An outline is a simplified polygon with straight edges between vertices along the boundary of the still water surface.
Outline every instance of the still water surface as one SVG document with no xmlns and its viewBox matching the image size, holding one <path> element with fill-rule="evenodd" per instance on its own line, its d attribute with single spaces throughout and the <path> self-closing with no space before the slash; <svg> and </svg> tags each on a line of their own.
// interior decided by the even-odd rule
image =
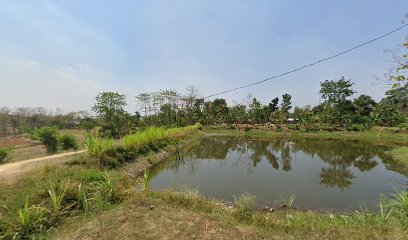
<svg viewBox="0 0 408 240">
<path fill-rule="evenodd" d="M 372 209 L 376 208 L 380 194 L 390 194 L 396 189 L 406 189 L 408 181 L 407 177 L 394 171 L 389 158 L 383 153 L 388 149 L 357 141 L 339 141 L 315 139 L 307 139 L 285 140 L 281 139 L 265 140 L 230 137 L 206 137 L 196 146 L 181 153 L 182 158 L 161 162 L 150 169 L 150 187 L 154 189 L 162 189 L 174 185 L 185 185 L 198 190 L 206 196 L 226 201 L 233 201 L 234 197 L 249 192 L 256 196 L 258 207 L 276 207 L 284 199 L 293 194 L 296 196 L 295 207 L 306 209 L 340 211 L 357 209 L 362 204 Z"/>
</svg>

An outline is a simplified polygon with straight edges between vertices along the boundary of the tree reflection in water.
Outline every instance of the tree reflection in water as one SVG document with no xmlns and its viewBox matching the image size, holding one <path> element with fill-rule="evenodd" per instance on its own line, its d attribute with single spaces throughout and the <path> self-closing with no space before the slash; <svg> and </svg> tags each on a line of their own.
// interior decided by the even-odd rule
<svg viewBox="0 0 408 240">
<path fill-rule="evenodd" d="M 196 171 L 197 164 L 200 159 L 219 161 L 225 160 L 229 154 L 236 159 L 234 165 L 246 166 L 249 174 L 265 159 L 274 169 L 288 172 L 292 170 L 292 154 L 301 152 L 315 158 L 316 156 L 328 165 L 321 168 L 320 179 L 320 183 L 328 187 L 336 187 L 342 190 L 349 188 L 353 182 L 354 176 L 350 169 L 354 167 L 363 173 L 371 170 L 378 165 L 376 156 L 379 156 L 383 161 L 387 161 L 387 157 L 383 154 L 386 148 L 359 141 L 353 141 L 325 140 L 309 138 L 299 139 L 273 139 L 269 140 L 253 139 L 238 137 L 207 137 L 202 139 L 201 143 L 184 153 L 184 158 L 161 162 L 151 169 L 151 177 L 155 176 L 164 169 L 169 169 L 173 171 L 178 171 L 180 167 L 189 164 L 191 169 L 191 175 Z"/>
</svg>

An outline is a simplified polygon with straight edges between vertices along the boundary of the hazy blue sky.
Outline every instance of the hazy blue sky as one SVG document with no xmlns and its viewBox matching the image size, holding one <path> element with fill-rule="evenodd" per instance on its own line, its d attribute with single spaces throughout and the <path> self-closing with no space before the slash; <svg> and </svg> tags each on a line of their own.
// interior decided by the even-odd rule
<svg viewBox="0 0 408 240">
<path fill-rule="evenodd" d="M 129 96 L 130 110 L 136 110 L 134 96 L 140 92 L 164 89 L 173 89 L 183 92 L 188 84 L 198 87 L 203 96 L 268 77 L 291 69 L 348 48 L 384 33 L 401 25 L 408 8 L 408 0 L 346 0 L 338 1 L 316 0 L 303 1 L 285 0 L 211 0 L 157 1 L 153 0 L 137 1 L 74 0 L 56 1 L 1 0 L 0 7 L 0 106 L 41 106 L 52 109 L 58 107 L 67 110 L 89 109 L 96 94 L 101 91 L 119 91 Z M 380 77 L 390 69 L 390 55 L 384 50 L 395 48 L 404 41 L 408 31 L 404 30 L 360 50 L 314 67 L 266 83 L 223 95 L 230 103 L 234 100 L 241 102 L 250 93 L 266 103 L 276 96 L 286 93 L 292 94 L 294 103 L 299 106 L 318 103 L 319 82 L 344 76 L 353 81 L 358 92 L 369 94 L 379 101 L 386 89 L 383 83 L 374 79 Z"/>
</svg>

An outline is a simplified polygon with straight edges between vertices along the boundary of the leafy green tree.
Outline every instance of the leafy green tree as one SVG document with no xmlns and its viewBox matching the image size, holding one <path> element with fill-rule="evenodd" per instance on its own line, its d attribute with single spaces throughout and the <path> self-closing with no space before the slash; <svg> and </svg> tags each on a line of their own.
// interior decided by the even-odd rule
<svg viewBox="0 0 408 240">
<path fill-rule="evenodd" d="M 279 98 L 277 97 L 272 100 L 271 101 L 269 104 L 269 109 L 270 113 L 272 113 L 276 111 L 279 107 L 278 108 Z"/>
<path fill-rule="evenodd" d="M 246 105 L 242 104 L 237 104 L 232 107 L 229 110 L 227 119 L 229 123 L 236 123 L 234 124 L 241 123 L 245 123 L 247 122 L 249 117 L 247 112 Z"/>
<path fill-rule="evenodd" d="M 385 126 L 395 126 L 401 123 L 407 122 L 408 118 L 405 114 L 401 112 L 396 110 L 392 105 L 384 104 L 380 104 L 376 110 L 374 115 L 374 119 L 377 124 Z"/>
<path fill-rule="evenodd" d="M 355 93 L 352 89 L 353 83 L 349 80 L 347 80 L 343 77 L 338 80 L 339 81 L 329 80 L 325 80 L 324 82 L 320 83 L 321 87 L 320 91 L 321 97 L 329 102 L 327 103 L 336 104 L 340 104 L 346 100 Z"/>
<path fill-rule="evenodd" d="M 387 105 L 398 111 L 407 115 L 408 115 L 408 83 L 405 84 L 391 89 L 386 92 L 385 97 L 381 100 L 380 104 L 383 105 Z"/>
<path fill-rule="evenodd" d="M 291 104 L 292 104 L 291 100 L 292 96 L 288 94 L 284 94 L 283 96 L 282 94 L 282 102 L 280 107 L 281 111 L 281 123 L 286 122 L 287 119 L 289 115 L 289 111 L 292 107 Z"/>
<path fill-rule="evenodd" d="M 377 104 L 374 99 L 370 96 L 366 95 L 362 94 L 364 95 L 361 95 L 353 101 L 354 106 L 355 110 L 355 113 L 352 119 L 352 123 L 359 124 L 363 125 L 363 128 L 370 128 L 374 122 L 373 115 L 373 113 L 377 105 Z M 348 127 L 351 128 L 356 128 L 357 125 L 352 125 Z"/>
<path fill-rule="evenodd" d="M 374 99 L 370 96 L 366 95 L 362 94 L 364 95 L 361 95 L 353 101 L 354 105 L 356 106 L 356 110 L 359 115 L 364 116 L 370 116 L 373 111 L 374 111 L 377 104 Z"/>
<path fill-rule="evenodd" d="M 337 124 L 341 126 L 345 126 L 345 123 L 350 122 L 355 109 L 353 104 L 348 98 L 355 93 L 352 88 L 353 83 L 349 80 L 345 80 L 343 77 L 336 81 L 332 80 L 327 80 L 320 83 L 321 87 L 319 92 L 325 101 L 323 107 L 323 117 L 328 123 L 333 124 Z"/>
<path fill-rule="evenodd" d="M 215 118 L 217 123 L 221 123 L 225 122 L 225 118 L 228 112 L 228 108 L 226 100 L 221 98 L 222 99 L 218 99 L 218 98 L 214 100 L 212 104 L 212 114 L 214 118 Z"/>
<path fill-rule="evenodd" d="M 202 122 L 204 117 L 203 110 L 204 103 L 204 99 L 195 99 L 193 106 L 193 110 L 194 118 L 195 122 Z"/>
<path fill-rule="evenodd" d="M 250 105 L 250 112 L 249 110 L 250 118 L 252 123 L 263 123 L 266 121 L 267 117 L 267 109 L 265 109 L 262 105 L 260 101 L 259 101 L 255 98 L 253 98 L 252 102 Z"/>
<path fill-rule="evenodd" d="M 107 135 L 116 138 L 120 138 L 123 132 L 124 128 L 123 126 L 127 119 L 126 112 L 123 108 L 127 105 L 126 100 L 126 96 L 115 92 L 102 92 L 97 95 L 95 104 L 91 109 L 96 112 L 101 118 L 103 123 L 102 126 L 102 132 Z"/>
<path fill-rule="evenodd" d="M 269 112 L 269 119 L 271 122 L 273 115 L 273 114 L 277 109 L 278 111 L 279 105 L 278 107 L 279 102 L 279 98 L 277 97 L 271 100 L 272 101 L 268 104 L 269 110 L 268 108 Z"/>
<path fill-rule="evenodd" d="M 297 121 L 300 125 L 302 127 L 306 130 L 310 130 L 314 129 L 314 124 L 316 120 L 316 118 L 313 112 L 313 111 L 309 105 L 308 105 L 303 108 L 297 107 L 294 108 L 293 116 Z"/>
</svg>

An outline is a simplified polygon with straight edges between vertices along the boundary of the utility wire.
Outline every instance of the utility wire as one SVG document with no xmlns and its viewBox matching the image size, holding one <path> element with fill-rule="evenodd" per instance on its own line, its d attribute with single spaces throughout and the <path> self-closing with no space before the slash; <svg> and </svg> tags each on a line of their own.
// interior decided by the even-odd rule
<svg viewBox="0 0 408 240">
<path fill-rule="evenodd" d="M 274 79 L 293 73 L 312 66 L 320 63 L 326 61 L 330 60 L 339 56 L 343 55 L 370 44 L 396 32 L 408 26 L 408 23 L 407 23 L 395 29 L 377 37 L 371 40 L 367 41 L 363 43 L 346 50 L 330 56 L 316 61 L 302 66 L 286 72 L 267 78 L 260 81 L 255 82 L 237 87 L 204 97 L 204 99 L 205 99 L 223 94 L 241 89 L 246 88 L 250 86 L 256 85 Z"/>
</svg>

